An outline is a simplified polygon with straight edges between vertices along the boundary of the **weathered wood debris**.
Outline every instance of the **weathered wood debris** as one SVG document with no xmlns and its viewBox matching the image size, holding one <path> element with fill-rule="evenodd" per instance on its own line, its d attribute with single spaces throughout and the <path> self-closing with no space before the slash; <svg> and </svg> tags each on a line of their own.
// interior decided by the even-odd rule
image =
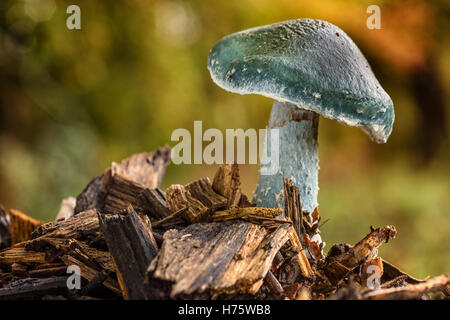
<svg viewBox="0 0 450 320">
<path fill-rule="evenodd" d="M 0 299 L 299 299 L 415 299 L 448 298 L 450 293 L 450 275 L 443 275 L 423 281 L 411 277 L 377 255 L 377 247 L 397 235 L 396 227 L 371 228 L 370 233 L 355 245 L 336 244 L 331 247 L 327 255 L 323 254 L 324 243 L 320 241 L 321 216 L 317 208 L 312 215 L 303 214 L 299 190 L 289 179 L 284 179 L 285 209 L 256 208 L 242 192 L 238 165 L 222 165 L 211 182 L 209 178 L 202 178 L 186 185 L 172 185 L 164 192 L 159 188 L 166 168 L 170 161 L 170 148 L 164 147 L 153 152 L 133 155 L 119 163 L 114 163 L 100 175 L 92 180 L 76 199 L 64 199 L 57 220 L 47 223 L 35 220 L 16 210 L 7 211 L 0 205 Z M 73 280 L 79 270 L 80 288 Z M 280 218 L 284 210 L 285 218 Z"/>
</svg>

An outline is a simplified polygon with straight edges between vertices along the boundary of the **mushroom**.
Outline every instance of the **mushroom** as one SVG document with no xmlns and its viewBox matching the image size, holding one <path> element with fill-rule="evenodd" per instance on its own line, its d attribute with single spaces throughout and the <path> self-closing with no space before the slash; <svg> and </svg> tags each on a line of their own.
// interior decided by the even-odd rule
<svg viewBox="0 0 450 320">
<path fill-rule="evenodd" d="M 279 151 L 279 170 L 273 175 L 265 175 L 260 173 L 253 200 L 256 205 L 264 207 L 284 207 L 283 186 L 283 177 L 293 179 L 295 185 L 299 187 L 303 210 L 312 213 L 317 206 L 318 184 L 318 129 L 319 115 L 352 126 L 360 127 L 376 143 L 385 143 L 391 133 L 394 120 L 393 101 L 380 85 L 363 55 L 348 35 L 331 23 L 312 19 L 298 19 L 250 29 L 232 34 L 220 40 L 211 50 L 208 60 L 208 68 L 214 82 L 227 91 L 242 94 L 257 94 L 275 99 L 267 128 L 268 136 L 274 129 L 278 129 L 279 139 L 275 141 Z M 266 139 L 265 150 L 270 150 L 271 139 Z"/>
</svg>

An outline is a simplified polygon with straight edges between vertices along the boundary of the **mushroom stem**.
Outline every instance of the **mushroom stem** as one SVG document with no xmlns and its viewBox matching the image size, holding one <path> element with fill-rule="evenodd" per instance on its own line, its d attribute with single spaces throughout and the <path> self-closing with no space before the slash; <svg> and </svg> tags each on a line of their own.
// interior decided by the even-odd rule
<svg viewBox="0 0 450 320">
<path fill-rule="evenodd" d="M 269 122 L 267 128 L 267 135 L 265 145 L 265 153 L 275 152 L 277 146 L 270 143 L 277 143 L 279 154 L 279 166 L 273 174 L 267 175 L 262 174 L 264 171 L 264 166 L 270 166 L 270 164 L 261 163 L 260 174 L 258 180 L 258 184 L 254 194 L 253 202 L 259 207 L 284 208 L 283 177 L 293 179 L 295 185 L 299 187 L 302 205 L 302 210 L 312 213 L 317 206 L 318 184 L 318 171 L 319 167 L 318 158 L 318 142 L 317 144 L 319 115 L 314 112 L 303 109 L 293 104 L 275 101 L 273 105 Z M 279 138 L 273 141 L 270 137 L 273 133 L 272 129 L 278 129 Z"/>
</svg>

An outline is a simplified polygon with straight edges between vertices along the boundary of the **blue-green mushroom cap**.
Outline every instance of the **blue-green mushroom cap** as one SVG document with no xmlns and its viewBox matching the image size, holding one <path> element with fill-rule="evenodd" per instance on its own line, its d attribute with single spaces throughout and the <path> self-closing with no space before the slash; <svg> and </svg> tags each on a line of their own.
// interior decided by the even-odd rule
<svg viewBox="0 0 450 320">
<path fill-rule="evenodd" d="M 386 142 L 392 130 L 394 119 L 393 102 L 378 82 L 367 61 L 356 45 L 344 31 L 329 22 L 311 19 L 298 19 L 250 29 L 232 34 L 220 40 L 212 49 L 208 58 L 208 68 L 214 82 L 225 90 L 241 94 L 259 94 L 279 101 L 292 103 L 303 109 L 309 110 L 348 125 L 360 127 L 376 142 L 381 143 Z"/>
</svg>

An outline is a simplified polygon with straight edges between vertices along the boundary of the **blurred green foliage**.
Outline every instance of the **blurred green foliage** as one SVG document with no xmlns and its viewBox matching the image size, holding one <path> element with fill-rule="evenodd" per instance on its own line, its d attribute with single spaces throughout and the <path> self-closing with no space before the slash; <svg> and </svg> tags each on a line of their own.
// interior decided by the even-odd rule
<svg viewBox="0 0 450 320">
<path fill-rule="evenodd" d="M 0 5 L 0 202 L 9 208 L 14 207 L 40 219 L 53 220 L 64 197 L 77 195 L 91 179 L 109 165 L 133 153 L 151 150 L 170 142 L 171 132 L 177 128 L 193 129 L 193 120 L 203 120 L 203 128 L 264 128 L 270 112 L 271 100 L 256 96 L 240 96 L 226 92 L 213 84 L 206 67 L 207 56 L 211 47 L 223 36 L 247 28 L 289 19 L 308 17 L 327 20 L 339 26 L 350 35 L 368 58 L 380 82 L 393 99 L 396 110 L 396 120 L 391 138 L 386 145 L 374 145 L 361 131 L 325 119 L 321 120 L 319 136 L 321 164 L 319 202 L 323 219 L 331 218 L 322 228 L 322 235 L 328 246 L 337 242 L 355 243 L 367 233 L 370 225 L 397 225 L 398 238 L 381 248 L 381 255 L 416 276 L 422 277 L 450 271 L 449 180 L 450 176 L 448 135 L 450 74 L 450 39 L 446 34 L 450 27 L 448 1 L 431 2 L 416 0 L 388 1 L 328 0 L 316 1 L 268 0 L 188 1 L 174 0 L 80 1 L 82 31 L 66 29 L 66 8 L 73 1 L 51 0 L 1 0 Z M 186 183 L 204 175 L 212 176 L 217 167 L 198 165 L 172 165 L 168 169 L 162 188 L 174 183 Z M 382 30 L 366 29 L 366 7 L 371 4 L 381 5 Z M 257 166 L 242 166 L 243 185 L 248 195 L 256 185 Z M 416 84 L 421 72 L 433 80 Z"/>
</svg>

